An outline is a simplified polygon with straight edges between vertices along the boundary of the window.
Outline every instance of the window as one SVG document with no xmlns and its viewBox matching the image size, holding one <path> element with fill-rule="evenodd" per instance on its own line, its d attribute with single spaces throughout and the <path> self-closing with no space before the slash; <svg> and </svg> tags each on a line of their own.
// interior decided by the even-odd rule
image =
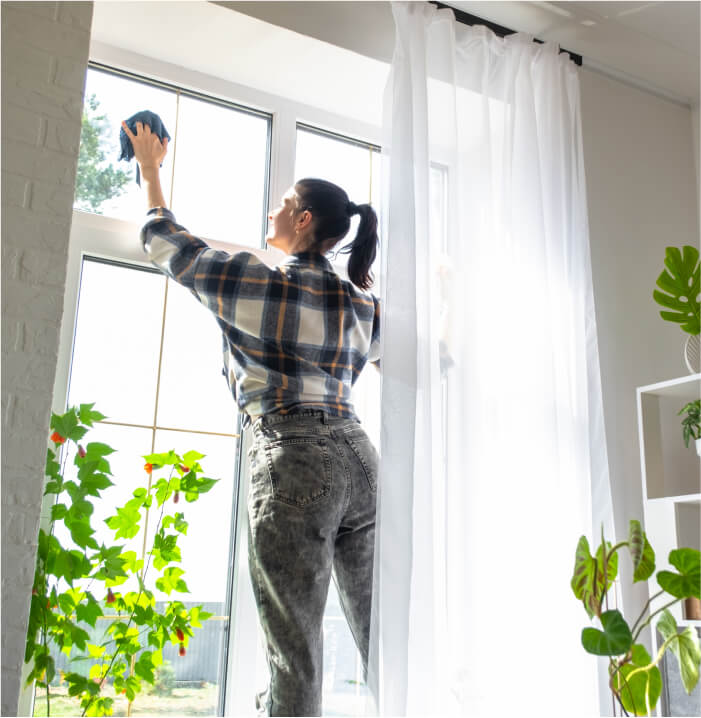
<svg viewBox="0 0 701 718">
<path fill-rule="evenodd" d="M 102 521 L 131 498 L 134 489 L 147 484 L 142 455 L 173 449 L 182 455 L 191 448 L 205 455 L 201 462 L 207 475 L 221 480 L 196 503 L 181 503 L 189 529 L 181 542 L 183 576 L 191 593 L 177 596 L 188 607 L 201 604 L 214 615 L 197 629 L 185 657 L 179 657 L 177 645 L 165 645 L 162 653 L 174 671 L 176 689 L 171 697 L 139 694 L 137 704 L 150 714 L 215 715 L 221 713 L 230 603 L 229 589 L 233 520 L 238 483 L 239 422 L 237 409 L 222 373 L 222 335 L 212 314 L 185 289 L 150 266 L 140 244 L 137 231 L 145 216 L 145 198 L 132 173 L 127 183 L 115 180 L 118 170 L 134 169 L 134 164 L 119 163 L 115 139 L 121 120 L 146 107 L 160 114 L 173 140 L 161 173 L 165 193 L 179 223 L 196 227 L 197 234 L 260 248 L 267 211 L 271 116 L 177 89 L 155 85 L 124 73 L 112 73 L 101 67 L 90 67 L 86 85 L 86 111 L 98 119 L 87 129 L 85 115 L 80 149 L 83 162 L 77 182 L 72 250 L 79 260 L 78 297 L 66 406 L 92 402 L 107 418 L 92 429 L 86 440 L 106 442 L 117 451 L 109 457 L 115 484 L 104 492 L 92 521 L 97 541 L 111 545 L 113 534 Z M 138 536 L 119 542 L 142 558 L 152 542 L 160 512 L 152 509 Z M 57 668 L 87 673 L 91 665 L 71 663 L 64 653 L 54 652 Z M 96 643 L 103 640 L 108 617 L 99 620 L 93 637 Z M 119 232 L 127 235 L 129 257 L 120 256 Z M 126 697 L 118 697 L 113 706 L 126 715 Z M 157 603 L 175 598 L 154 590 Z M 56 686 L 52 704 L 61 704 L 61 688 Z M 39 713 L 45 705 L 38 691 L 35 704 Z M 138 587 L 125 583 L 118 589 L 128 591 Z M 99 223 L 89 218 L 100 213 Z"/>
</svg>

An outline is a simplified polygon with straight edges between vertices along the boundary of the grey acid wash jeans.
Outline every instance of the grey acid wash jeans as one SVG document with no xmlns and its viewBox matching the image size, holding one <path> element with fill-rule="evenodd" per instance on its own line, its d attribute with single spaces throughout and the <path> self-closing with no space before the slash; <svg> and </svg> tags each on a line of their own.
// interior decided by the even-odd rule
<svg viewBox="0 0 701 718">
<path fill-rule="evenodd" d="M 344 612 L 362 660 L 366 684 L 374 556 L 378 454 L 358 421 L 330 416 L 323 411 L 303 410 L 295 414 L 262 416 L 247 429 L 252 431 L 252 446 L 248 453 L 250 468 L 248 545 L 250 573 L 261 625 L 265 634 L 270 680 L 267 690 L 255 697 L 259 715 L 284 716 L 320 716 L 322 708 L 323 646 L 323 618 L 332 572 Z"/>
</svg>

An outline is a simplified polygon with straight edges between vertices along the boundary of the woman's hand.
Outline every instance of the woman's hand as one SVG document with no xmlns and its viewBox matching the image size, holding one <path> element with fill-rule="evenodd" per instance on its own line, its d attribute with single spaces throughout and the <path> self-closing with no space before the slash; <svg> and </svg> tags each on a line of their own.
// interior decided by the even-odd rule
<svg viewBox="0 0 701 718">
<path fill-rule="evenodd" d="M 134 151 L 134 155 L 142 170 L 153 168 L 158 170 L 167 152 L 168 144 L 168 138 L 164 136 L 162 144 L 157 134 L 153 133 L 149 125 L 138 122 L 135 123 L 137 132 L 135 136 L 122 120 L 122 128 L 131 141 Z"/>
</svg>

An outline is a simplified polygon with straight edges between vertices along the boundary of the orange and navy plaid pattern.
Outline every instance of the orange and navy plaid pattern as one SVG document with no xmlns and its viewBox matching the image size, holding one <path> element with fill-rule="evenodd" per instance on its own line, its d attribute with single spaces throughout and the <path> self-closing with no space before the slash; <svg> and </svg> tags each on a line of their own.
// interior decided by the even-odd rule
<svg viewBox="0 0 701 718">
<path fill-rule="evenodd" d="M 143 246 L 151 262 L 168 276 L 190 290 L 197 299 L 212 311 L 223 334 L 224 374 L 247 424 L 250 418 L 269 413 L 288 413 L 297 408 L 316 408 L 326 410 L 330 415 L 356 418 L 351 401 L 351 388 L 366 363 L 379 359 L 380 344 L 379 301 L 372 293 L 362 291 L 336 273 L 327 259 L 318 253 L 306 252 L 290 255 L 277 267 L 271 268 L 249 252 L 228 253 L 215 250 L 176 222 L 173 213 L 166 208 L 152 208 L 140 233 Z"/>
</svg>

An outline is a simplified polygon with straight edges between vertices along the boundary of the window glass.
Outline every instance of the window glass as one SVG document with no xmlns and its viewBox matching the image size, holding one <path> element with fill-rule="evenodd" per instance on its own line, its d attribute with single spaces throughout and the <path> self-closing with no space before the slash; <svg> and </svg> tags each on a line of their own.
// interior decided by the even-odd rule
<svg viewBox="0 0 701 718">
<path fill-rule="evenodd" d="M 99 422 L 86 439 L 106 443 L 117 451 L 109 456 L 114 483 L 95 504 L 93 519 L 97 542 L 112 546 L 114 534 L 103 521 L 132 498 L 134 489 L 149 486 L 143 457 L 151 453 L 198 451 L 206 476 L 220 480 L 196 502 L 188 502 L 183 494 L 159 508 L 154 504 L 136 537 L 115 542 L 146 560 L 163 513 L 182 512 L 189 525 L 187 533 L 179 539 L 182 567 L 189 593 L 169 595 L 155 588 L 158 573 L 151 565 L 145 581 L 154 594 L 159 611 L 171 600 L 181 600 L 187 610 L 198 604 L 214 615 L 195 630 L 184 657 L 179 655 L 177 644 L 167 644 L 163 651 L 166 679 L 178 688 L 167 695 L 139 694 L 141 710 L 154 715 L 216 715 L 227 620 L 226 605 L 237 447 L 235 405 L 221 374 L 221 335 L 212 315 L 179 285 L 170 284 L 165 313 L 167 328 L 163 331 L 166 278 L 159 273 L 84 258 L 68 404 L 91 403 L 110 420 L 126 425 Z M 159 401 L 158 416 L 164 415 L 159 402 L 164 401 L 170 431 L 154 426 L 154 406 Z M 108 618 L 104 618 L 92 634 L 95 644 L 103 641 Z M 134 578 L 114 589 L 120 593 L 139 589 Z M 114 703 L 115 714 L 126 714 L 127 702 L 120 695 Z M 75 666 L 55 652 L 58 668 L 75 671 Z M 159 356 L 161 360 L 160 387 L 157 392 Z M 70 457 L 68 477 L 75 471 Z M 154 481 L 168 474 L 155 472 Z M 65 529 L 58 539 L 69 539 Z M 79 670 L 89 672 L 88 661 Z"/>
<path fill-rule="evenodd" d="M 169 280 L 157 420 L 160 426 L 182 429 L 197 427 L 200 431 L 235 433 L 237 417 L 236 403 L 223 375 L 222 333 L 212 312 L 203 305 L 185 288 L 173 281 Z"/>
<path fill-rule="evenodd" d="M 237 437 L 216 436 L 192 432 L 156 430 L 155 452 L 166 452 L 172 449 L 182 456 L 191 449 L 205 455 L 199 462 L 204 470 L 204 476 L 219 480 L 213 487 L 194 502 L 187 502 L 182 492 L 176 505 L 172 497 L 166 505 L 166 513 L 182 512 L 189 525 L 186 536 L 179 542 L 182 547 L 182 560 L 180 566 L 185 572 L 184 578 L 189 588 L 189 595 L 180 599 L 189 602 L 216 602 L 221 615 L 225 601 L 230 538 L 232 501 L 234 492 L 234 475 L 237 446 Z M 159 518 L 156 512 L 151 511 L 149 535 L 153 536 Z M 166 594 L 156 591 L 156 597 L 160 600 L 167 600 Z"/>
<path fill-rule="evenodd" d="M 254 247 L 261 247 L 266 209 L 265 185 L 267 168 L 268 119 L 183 95 L 180 99 L 178 123 L 179 146 L 177 150 L 173 199 L 173 209 L 179 222 L 196 235 L 206 238 Z"/>
<path fill-rule="evenodd" d="M 83 262 L 68 400 L 68 406 L 95 402 L 98 408 L 109 420 L 149 425 L 153 422 L 159 359 L 165 286 L 166 278 L 157 272 L 135 270 L 121 265 L 103 263 L 86 258 Z"/>
<path fill-rule="evenodd" d="M 161 172 L 161 181 L 166 203 L 170 196 L 172 164 L 176 141 L 175 133 L 177 97 L 173 91 L 138 82 L 113 74 L 89 68 L 87 73 L 80 148 L 76 179 L 76 193 L 73 208 L 140 223 L 145 215 L 143 188 L 136 185 L 136 163 L 134 159 L 129 162 L 117 160 L 121 153 L 120 137 L 121 121 L 143 110 L 150 110 L 160 116 L 171 138 Z"/>
</svg>

